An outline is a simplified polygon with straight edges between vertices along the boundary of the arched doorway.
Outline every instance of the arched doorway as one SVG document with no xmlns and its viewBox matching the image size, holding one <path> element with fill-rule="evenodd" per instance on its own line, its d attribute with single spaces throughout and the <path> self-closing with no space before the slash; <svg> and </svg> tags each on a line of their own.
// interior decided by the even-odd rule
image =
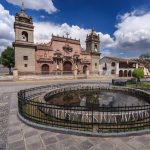
<svg viewBox="0 0 150 150">
<path fill-rule="evenodd" d="M 113 70 L 115 69 L 111 70 L 111 74 L 114 75 L 115 74 L 115 70 Z"/>
<path fill-rule="evenodd" d="M 63 71 L 66 72 L 71 72 L 72 70 L 72 63 L 69 61 L 65 61 L 63 65 Z"/>
<path fill-rule="evenodd" d="M 124 72 L 124 77 L 127 77 L 128 75 L 128 73 L 126 69 Z"/>
<path fill-rule="evenodd" d="M 84 65 L 83 68 L 83 74 L 85 74 L 87 70 L 88 66 L 87 68 L 87 65 Z"/>
<path fill-rule="evenodd" d="M 128 76 L 129 77 L 133 76 L 132 75 L 131 69 L 130 71 L 129 69 Z"/>
<path fill-rule="evenodd" d="M 119 72 L 119 77 L 123 77 L 123 71 L 121 69 Z"/>
<path fill-rule="evenodd" d="M 43 74 L 49 74 L 49 65 L 45 64 L 43 64 L 41 68 L 42 75 Z"/>
</svg>

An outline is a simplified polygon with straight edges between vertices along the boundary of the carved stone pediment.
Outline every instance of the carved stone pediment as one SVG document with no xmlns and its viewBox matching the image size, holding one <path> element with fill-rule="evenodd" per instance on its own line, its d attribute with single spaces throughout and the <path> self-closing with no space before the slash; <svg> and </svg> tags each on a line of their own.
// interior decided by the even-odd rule
<svg viewBox="0 0 150 150">
<path fill-rule="evenodd" d="M 60 50 L 56 50 L 54 54 L 62 55 L 61 51 Z"/>
<path fill-rule="evenodd" d="M 50 58 L 40 58 L 36 60 L 38 61 L 36 62 L 52 62 L 54 61 Z"/>
<path fill-rule="evenodd" d="M 29 19 L 25 17 L 20 17 L 19 20 L 21 22 L 30 23 L 30 19 Z"/>
<path fill-rule="evenodd" d="M 69 44 L 65 44 L 63 47 L 63 50 L 66 52 L 72 52 L 73 50 L 73 49 Z"/>
</svg>

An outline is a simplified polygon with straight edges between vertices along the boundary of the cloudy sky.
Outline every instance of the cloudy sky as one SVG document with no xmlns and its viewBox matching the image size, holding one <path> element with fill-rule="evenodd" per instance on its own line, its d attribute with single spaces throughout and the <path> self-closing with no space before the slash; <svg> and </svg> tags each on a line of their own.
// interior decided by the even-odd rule
<svg viewBox="0 0 150 150">
<path fill-rule="evenodd" d="M 50 41 L 52 33 L 56 35 L 65 35 L 67 31 L 72 38 L 80 39 L 83 47 L 85 48 L 85 43 L 86 35 L 92 30 L 90 29 L 94 27 L 97 33 L 100 34 L 101 42 L 101 48 L 100 50 L 103 56 L 130 57 L 137 57 L 141 54 L 146 53 L 150 53 L 150 0 L 23 0 L 26 8 L 26 12 L 28 15 L 33 17 L 35 28 L 35 43 L 45 43 Z M 20 8 L 22 0 L 0 0 L 0 54 L 4 49 L 5 47 L 10 46 L 14 40 L 14 31 L 13 27 L 14 19 L 16 12 L 20 12 Z"/>
</svg>

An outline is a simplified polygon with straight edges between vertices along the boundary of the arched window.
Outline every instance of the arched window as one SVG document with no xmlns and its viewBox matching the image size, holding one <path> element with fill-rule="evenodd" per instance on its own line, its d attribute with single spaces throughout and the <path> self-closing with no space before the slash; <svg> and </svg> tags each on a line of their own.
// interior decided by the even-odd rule
<svg viewBox="0 0 150 150">
<path fill-rule="evenodd" d="M 97 52 L 98 51 L 98 47 L 95 43 L 94 48 L 94 50 Z"/>
<path fill-rule="evenodd" d="M 131 77 L 132 75 L 132 71 L 130 69 L 128 72 L 128 77 Z"/>
<path fill-rule="evenodd" d="M 119 73 L 119 77 L 123 77 L 123 70 L 120 70 Z"/>
<path fill-rule="evenodd" d="M 24 31 L 22 33 L 22 41 L 24 41 L 28 42 L 28 33 Z"/>
<path fill-rule="evenodd" d="M 128 75 L 128 71 L 126 70 L 124 70 L 124 77 L 127 77 Z"/>
<path fill-rule="evenodd" d="M 107 64 L 105 62 L 105 67 L 104 65 L 103 70 L 107 70 Z"/>
<path fill-rule="evenodd" d="M 115 66 L 115 62 L 112 62 L 111 65 L 112 66 L 114 67 Z"/>
<path fill-rule="evenodd" d="M 97 69 L 97 63 L 95 63 L 95 69 Z"/>
<path fill-rule="evenodd" d="M 83 74 L 85 74 L 88 68 L 87 64 L 86 66 L 85 64 L 83 67 Z"/>
</svg>

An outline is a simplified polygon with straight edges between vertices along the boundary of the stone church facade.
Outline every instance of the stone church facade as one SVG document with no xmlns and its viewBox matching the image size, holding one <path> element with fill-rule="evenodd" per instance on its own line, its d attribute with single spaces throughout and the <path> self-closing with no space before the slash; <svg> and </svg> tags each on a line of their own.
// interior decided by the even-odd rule
<svg viewBox="0 0 150 150">
<path fill-rule="evenodd" d="M 53 34 L 50 42 L 45 44 L 34 44 L 34 27 L 32 19 L 32 17 L 26 15 L 25 9 L 23 4 L 22 7 L 21 12 L 16 14 L 15 19 L 14 27 L 15 35 L 15 42 L 13 42 L 13 44 L 15 51 L 15 67 L 18 69 L 19 73 L 25 74 L 29 73 L 30 74 L 47 74 L 59 72 L 60 73 L 70 73 L 74 71 L 76 69 L 78 73 L 78 74 L 82 74 L 86 72 L 87 69 L 91 73 L 99 73 L 99 69 L 100 51 L 99 53 L 100 45 L 100 39 L 99 37 L 93 29 L 89 35 L 87 35 L 86 42 L 86 49 L 83 49 L 81 46 L 80 40 L 73 39 L 68 37 L 68 33 L 65 37 L 56 36 L 54 35 Z"/>
</svg>

